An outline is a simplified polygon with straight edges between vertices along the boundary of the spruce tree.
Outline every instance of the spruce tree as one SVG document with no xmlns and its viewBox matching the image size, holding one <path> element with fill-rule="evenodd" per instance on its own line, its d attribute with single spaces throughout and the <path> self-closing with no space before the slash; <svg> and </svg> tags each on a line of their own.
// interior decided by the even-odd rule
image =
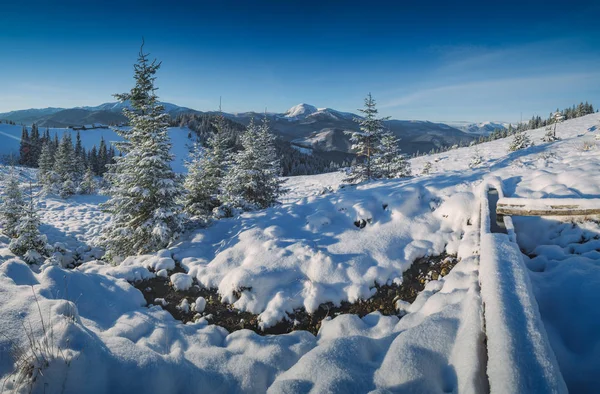
<svg viewBox="0 0 600 394">
<path fill-rule="evenodd" d="M 224 117 L 221 113 L 217 118 L 214 125 L 216 130 L 215 133 L 211 134 L 206 142 L 206 147 L 202 148 L 200 144 L 196 143 L 190 154 L 190 159 L 187 164 L 188 172 L 184 184 L 186 192 L 184 200 L 184 210 L 192 216 L 196 216 L 205 217 L 210 215 L 214 209 L 220 205 L 219 196 L 221 193 L 221 186 L 226 170 L 228 154 L 227 141 L 224 128 Z"/>
<path fill-rule="evenodd" d="M 95 144 L 90 151 L 88 155 L 88 164 L 91 168 L 95 175 L 96 175 L 100 176 L 99 163 L 98 161 L 97 148 Z"/>
<path fill-rule="evenodd" d="M 248 210 L 260 208 L 266 208 L 277 202 L 277 198 L 285 191 L 282 187 L 282 182 L 279 178 L 281 170 L 274 146 L 275 138 L 270 131 L 266 116 L 259 129 L 252 119 L 241 138 L 243 149 L 234 155 L 224 182 L 222 200 L 233 207 Z"/>
<path fill-rule="evenodd" d="M 74 160 L 73 167 L 75 178 L 78 182 L 82 179 L 85 173 L 86 169 L 86 164 L 85 149 L 83 148 L 80 133 L 78 130 L 76 136 L 76 141 L 74 151 Z"/>
<path fill-rule="evenodd" d="M 432 167 L 432 163 L 428 161 L 424 165 L 421 172 L 422 175 L 426 175 L 430 174 L 431 171 L 433 166 Z"/>
<path fill-rule="evenodd" d="M 533 144 L 528 135 L 526 132 L 516 132 L 513 139 L 509 147 L 509 152 L 513 152 L 519 150 L 532 146 Z"/>
<path fill-rule="evenodd" d="M 41 153 L 42 145 L 42 139 L 40 136 L 38 126 L 34 123 L 31 130 L 29 141 L 30 146 L 29 161 L 27 164 L 30 167 L 37 167 L 38 165 L 39 157 Z"/>
<path fill-rule="evenodd" d="M 66 198 L 75 193 L 76 189 L 74 176 L 75 177 L 74 167 L 75 159 L 74 150 L 70 133 L 65 132 L 60 143 L 55 155 L 53 170 L 56 175 L 56 187 L 58 190 L 61 197 Z"/>
<path fill-rule="evenodd" d="M 386 178 L 397 178 L 410 176 L 410 164 L 400 152 L 398 144 L 398 139 L 392 132 L 387 132 L 382 135 L 377 155 L 374 157 L 373 162 L 374 173 L 379 177 Z"/>
<path fill-rule="evenodd" d="M 352 145 L 352 149 L 362 161 L 359 162 L 351 168 L 351 172 L 349 176 L 346 180 L 347 182 L 356 183 L 371 179 L 375 177 L 373 165 L 373 159 L 377 153 L 383 131 L 383 122 L 390 118 L 377 118 L 378 111 L 376 108 L 376 103 L 369 92 L 365 100 L 365 104 L 364 108 L 359 110 L 365 117 L 353 119 L 360 125 L 360 131 L 354 132 L 351 138 Z"/>
<path fill-rule="evenodd" d="M 109 163 L 108 152 L 107 148 L 106 143 L 103 137 L 101 137 L 101 139 L 98 152 L 98 175 L 102 176 L 107 170 L 107 166 Z"/>
<path fill-rule="evenodd" d="M 23 125 L 20 143 L 19 154 L 19 164 L 24 166 L 28 166 L 31 162 L 31 151 L 30 136 L 27 128 Z"/>
<path fill-rule="evenodd" d="M 94 174 L 90 166 L 88 166 L 82 181 L 79 187 L 79 192 L 83 194 L 93 194 L 96 192 L 97 188 L 97 184 L 94 178 Z"/>
<path fill-rule="evenodd" d="M 54 170 L 54 156 L 52 150 L 52 142 L 50 141 L 43 145 L 38 164 L 39 169 L 38 172 L 38 181 L 42 186 L 44 193 L 50 193 L 54 192 L 54 185 L 57 181 L 57 176 Z"/>
<path fill-rule="evenodd" d="M 40 263 L 48 254 L 50 247 L 47 242 L 47 237 L 39 232 L 40 220 L 35 208 L 34 203 L 31 184 L 30 187 L 30 203 L 25 206 L 17 228 L 17 237 L 11 240 L 8 248 L 15 254 L 23 257 L 26 262 L 31 264 L 36 263 Z"/>
<path fill-rule="evenodd" d="M 17 228 L 23 214 L 24 202 L 22 192 L 19 185 L 19 181 L 16 175 L 14 167 L 11 168 L 5 180 L 5 185 L 0 202 L 0 220 L 1 232 L 10 237 L 15 237 L 18 235 Z"/>
<path fill-rule="evenodd" d="M 168 246 L 183 231 L 183 219 L 180 206 L 177 202 L 183 194 L 179 179 L 170 167 L 173 157 L 170 153 L 171 144 L 168 133 L 168 116 L 158 101 L 154 84 L 160 63 L 148 61 L 148 54 L 143 53 L 143 44 L 137 62 L 134 66 L 135 85 L 129 93 L 114 95 L 121 102 L 129 102 L 132 107 L 123 109 L 124 115 L 128 118 L 131 128 L 127 130 L 117 129 L 113 130 L 124 139 L 116 145 L 123 155 L 110 165 L 105 177 L 109 184 L 110 200 L 101 207 L 112 216 L 104 229 L 101 242 L 107 250 L 107 257 L 116 262 L 127 256 L 154 252 Z"/>
</svg>

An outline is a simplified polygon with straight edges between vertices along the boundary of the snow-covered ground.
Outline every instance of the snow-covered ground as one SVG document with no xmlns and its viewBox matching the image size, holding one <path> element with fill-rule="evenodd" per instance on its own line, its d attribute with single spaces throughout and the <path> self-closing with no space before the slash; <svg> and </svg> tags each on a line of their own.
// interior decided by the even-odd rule
<svg viewBox="0 0 600 394">
<path fill-rule="evenodd" d="M 558 125 L 559 142 L 542 144 L 543 128 L 530 133 L 537 146 L 508 154 L 510 138 L 411 160 L 417 175 L 428 160 L 434 165 L 430 175 L 403 180 L 380 181 L 339 189 L 343 173 L 288 178 L 282 205 L 220 221 L 207 228 L 188 232 L 180 241 L 159 255 L 132 259 L 118 268 L 91 261 L 71 271 L 55 266 L 33 270 L 6 250 L 7 238 L 0 238 L 0 359 L 0 377 L 8 375 L 13 365 L 9 353 L 12 341 L 25 341 L 30 322 L 37 338 L 42 330 L 40 314 L 63 352 L 58 356 L 71 362 L 53 361 L 35 385 L 38 392 L 236 392 L 484 392 L 488 390 L 483 312 L 479 284 L 479 189 L 484 179 L 500 179 L 506 195 L 533 198 L 556 197 L 600 198 L 600 150 L 594 139 L 600 116 L 594 114 Z M 587 222 L 578 226 L 545 219 L 515 220 L 518 242 L 533 258 L 527 261 L 533 289 L 547 334 L 569 389 L 573 392 L 594 392 L 593 378 L 600 372 L 600 316 L 595 312 L 600 288 L 596 246 L 597 225 Z M 301 331 L 275 336 L 260 336 L 246 329 L 230 333 L 205 319 L 183 325 L 159 306 L 146 307 L 142 294 L 123 279 L 151 277 L 155 274 L 146 268 L 169 256 L 183 265 L 189 275 L 205 286 L 217 288 L 224 301 L 259 315 L 262 326 L 271 326 L 298 307 L 313 311 L 323 302 L 354 301 L 372 296 L 375 284 L 402 283 L 403 273 L 416 258 L 446 251 L 462 258 L 448 276 L 430 282 L 401 318 L 374 312 L 366 316 L 342 315 L 324 320 L 317 336 Z M 44 231 L 52 242 L 63 242 L 70 248 L 93 242 L 106 218 L 97 208 L 102 196 L 81 196 L 65 200 L 48 198 L 39 202 Z M 473 170 L 467 166 L 477 150 L 485 162 Z M 23 177 L 35 176 L 26 169 Z"/>
</svg>

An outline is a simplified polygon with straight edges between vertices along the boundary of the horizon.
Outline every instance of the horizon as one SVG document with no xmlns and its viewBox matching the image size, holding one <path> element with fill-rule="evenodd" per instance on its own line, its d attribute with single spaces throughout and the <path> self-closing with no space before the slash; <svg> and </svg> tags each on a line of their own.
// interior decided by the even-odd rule
<svg viewBox="0 0 600 394">
<path fill-rule="evenodd" d="M 19 61 L 0 63 L 0 82 L 4 88 L 0 98 L 0 112 L 49 107 L 67 108 L 91 106 L 114 101 L 112 94 L 128 91 L 132 84 L 131 71 L 144 36 L 145 50 L 164 64 L 157 74 L 159 100 L 205 112 L 217 110 L 221 96 L 224 112 L 284 112 L 299 103 L 355 113 L 369 91 L 374 95 L 381 115 L 404 120 L 425 120 L 442 123 L 495 121 L 513 123 L 538 115 L 545 118 L 552 110 L 587 101 L 596 105 L 600 100 L 600 72 L 595 69 L 600 56 L 594 52 L 600 38 L 595 19 L 600 5 L 588 0 L 567 4 L 537 1 L 487 4 L 464 2 L 457 4 L 431 2 L 425 5 L 374 3 L 368 8 L 355 2 L 334 1 L 324 4 L 308 1 L 298 4 L 264 1 L 254 4 L 232 1 L 213 3 L 179 3 L 165 10 L 160 2 L 86 2 L 63 1 L 50 4 L 36 0 L 25 5 L 7 4 L 0 19 L 2 54 Z"/>
</svg>

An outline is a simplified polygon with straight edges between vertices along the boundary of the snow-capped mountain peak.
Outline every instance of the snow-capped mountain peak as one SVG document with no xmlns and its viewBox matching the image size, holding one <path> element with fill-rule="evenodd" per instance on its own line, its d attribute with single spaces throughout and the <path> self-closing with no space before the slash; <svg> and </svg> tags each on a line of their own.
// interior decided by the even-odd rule
<svg viewBox="0 0 600 394">
<path fill-rule="evenodd" d="M 448 125 L 456 128 L 470 134 L 475 134 L 488 135 L 497 129 L 507 129 L 511 123 L 506 122 L 496 121 L 473 122 L 465 121 L 452 121 L 450 122 L 442 122 Z"/>
<path fill-rule="evenodd" d="M 305 117 L 316 112 L 318 112 L 318 109 L 314 106 L 308 104 L 302 103 L 291 108 L 285 113 L 285 117 L 291 118 L 304 117 Z"/>
</svg>

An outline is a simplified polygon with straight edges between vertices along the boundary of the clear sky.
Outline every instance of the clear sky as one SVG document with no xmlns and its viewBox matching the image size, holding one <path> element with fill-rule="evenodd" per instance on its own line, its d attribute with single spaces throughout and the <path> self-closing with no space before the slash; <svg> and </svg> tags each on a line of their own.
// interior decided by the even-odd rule
<svg viewBox="0 0 600 394">
<path fill-rule="evenodd" d="M 149 52 L 164 63 L 157 80 L 161 100 L 200 110 L 215 110 L 222 95 L 224 112 L 260 111 L 281 112 L 300 102 L 354 112 L 369 91 L 376 97 L 381 113 L 398 119 L 453 120 L 482 121 L 486 120 L 517 121 L 535 114 L 546 116 L 552 109 L 587 100 L 600 108 L 600 1 L 440 1 L 406 0 L 386 1 L 274 1 L 148 1 L 106 0 L 50 1 L 4 0 L 0 7 L 0 112 L 28 108 L 86 106 L 115 100 L 110 95 L 131 89 L 132 69 L 143 35 Z"/>
</svg>

